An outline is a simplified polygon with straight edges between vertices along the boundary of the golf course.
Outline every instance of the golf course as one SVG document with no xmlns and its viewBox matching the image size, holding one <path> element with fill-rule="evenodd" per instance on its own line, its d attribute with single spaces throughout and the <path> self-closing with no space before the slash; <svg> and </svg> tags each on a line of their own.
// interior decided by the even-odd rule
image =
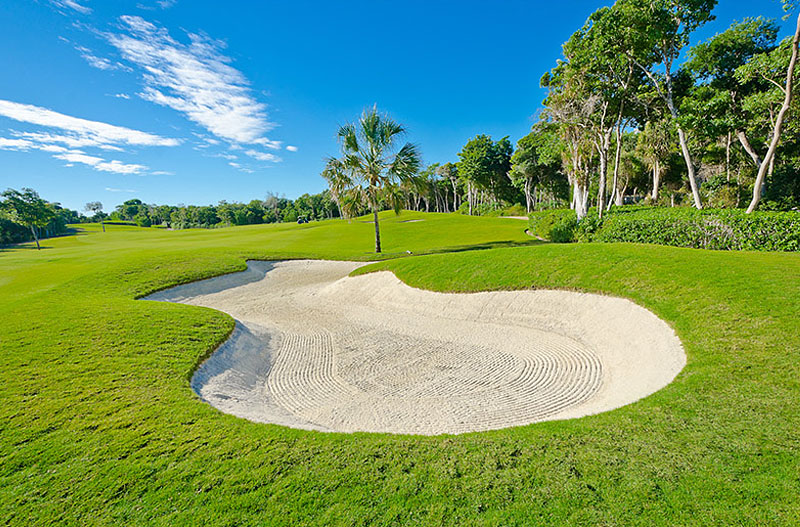
<svg viewBox="0 0 800 527">
<path fill-rule="evenodd" d="M 380 261 L 356 268 L 355 275 L 387 270 L 410 287 L 433 292 L 460 293 L 540 289 L 585 292 L 629 300 L 655 314 L 673 329 L 685 349 L 687 364 L 671 383 L 645 398 L 616 409 L 576 419 L 550 421 L 483 432 L 431 435 L 320 432 L 249 421 L 217 410 L 192 391 L 189 383 L 198 366 L 232 333 L 233 317 L 210 308 L 137 299 L 176 285 L 245 270 L 247 260 L 373 261 L 370 218 L 179 231 L 112 225 L 81 224 L 74 234 L 43 240 L 40 252 L 32 243 L 0 251 L 0 358 L 2 362 L 0 452 L 0 522 L 34 525 L 140 524 L 275 525 L 654 525 L 791 524 L 800 514 L 800 435 L 800 334 L 797 330 L 800 301 L 799 254 L 713 251 L 647 245 L 607 243 L 557 244 L 541 242 L 525 234 L 525 222 L 513 219 L 410 212 L 380 214 L 385 247 Z"/>
<path fill-rule="evenodd" d="M 0 78 L 0 526 L 549 527 L 799 526 L 800 514 L 800 0 L 574 0 L 570 2 L 266 2 L 190 0 L 10 0 L 0 2 L 0 45 L 5 51 Z"/>
</svg>

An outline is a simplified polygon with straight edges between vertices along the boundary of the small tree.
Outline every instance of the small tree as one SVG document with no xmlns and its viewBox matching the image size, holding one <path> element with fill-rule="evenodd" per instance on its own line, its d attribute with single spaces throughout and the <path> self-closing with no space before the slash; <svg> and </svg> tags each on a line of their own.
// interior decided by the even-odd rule
<svg viewBox="0 0 800 527">
<path fill-rule="evenodd" d="M 405 127 L 383 114 L 379 114 L 375 105 L 371 110 L 364 110 L 358 122 L 341 126 L 337 134 L 342 149 L 342 158 L 329 158 L 322 175 L 328 181 L 331 192 L 345 213 L 349 213 L 366 204 L 372 210 L 375 230 L 375 253 L 381 253 L 381 246 L 378 214 L 381 198 L 390 197 L 398 213 L 399 201 L 393 198 L 398 196 L 400 184 L 414 180 L 421 163 L 417 147 L 408 142 L 398 148 L 398 141 L 406 132 Z"/>
<path fill-rule="evenodd" d="M 6 199 L 2 204 L 2 212 L 10 221 L 29 228 L 33 236 L 37 246 L 37 250 L 41 250 L 37 229 L 46 227 L 53 219 L 55 215 L 53 211 L 47 204 L 33 189 L 23 187 L 22 192 L 13 189 L 9 189 L 2 193 L 2 197 Z"/>
<path fill-rule="evenodd" d="M 100 214 L 100 221 L 103 233 L 105 230 L 104 223 L 102 215 L 103 207 L 102 203 L 98 201 L 85 203 L 84 211 L 92 213 L 96 218 Z"/>
</svg>

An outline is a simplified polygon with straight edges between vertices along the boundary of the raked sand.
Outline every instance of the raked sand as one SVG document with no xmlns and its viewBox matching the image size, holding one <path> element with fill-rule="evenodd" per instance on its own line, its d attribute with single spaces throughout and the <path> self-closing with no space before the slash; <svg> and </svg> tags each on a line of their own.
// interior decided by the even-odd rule
<svg viewBox="0 0 800 527">
<path fill-rule="evenodd" d="M 573 418 L 614 409 L 645 397 L 670 383 L 687 362 L 682 345 L 670 327 L 651 312 L 627 300 L 592 294 L 546 290 L 445 294 L 411 288 L 386 271 L 348 278 L 359 262 L 303 261 L 249 262 L 247 271 L 180 286 L 151 295 L 147 299 L 206 306 L 224 311 L 236 319 L 234 334 L 194 373 L 191 386 L 201 398 L 222 411 L 254 421 L 322 431 L 355 432 L 383 432 L 426 435 L 491 430 L 548 420 Z"/>
</svg>

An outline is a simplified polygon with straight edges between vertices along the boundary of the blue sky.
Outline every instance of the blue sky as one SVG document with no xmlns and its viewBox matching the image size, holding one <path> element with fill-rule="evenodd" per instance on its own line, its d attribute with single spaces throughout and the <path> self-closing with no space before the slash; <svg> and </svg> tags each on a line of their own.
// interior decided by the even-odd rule
<svg viewBox="0 0 800 527">
<path fill-rule="evenodd" d="M 3 0 L 0 9 L 0 157 L 0 188 L 34 187 L 43 197 L 80 211 L 86 201 L 100 200 L 108 211 L 126 199 L 137 198 L 149 203 L 202 204 L 263 198 L 268 191 L 293 197 L 325 188 L 319 175 L 326 156 L 336 154 L 335 129 L 375 103 L 409 128 L 409 140 L 419 144 L 426 163 L 456 161 L 459 149 L 471 137 L 480 133 L 516 140 L 526 134 L 545 94 L 538 86 L 541 75 L 555 64 L 563 42 L 596 9 L 610 2 L 582 0 L 555 2 L 524 1 L 278 2 L 175 0 Z M 778 0 L 722 0 L 715 12 L 717 20 L 696 33 L 695 42 L 723 30 L 735 19 L 760 15 L 779 18 L 782 14 Z"/>
</svg>

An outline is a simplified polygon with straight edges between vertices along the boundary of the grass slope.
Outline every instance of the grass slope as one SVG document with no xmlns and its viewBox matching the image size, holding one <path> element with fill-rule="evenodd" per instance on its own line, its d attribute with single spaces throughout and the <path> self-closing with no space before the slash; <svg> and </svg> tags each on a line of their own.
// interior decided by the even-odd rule
<svg viewBox="0 0 800 527">
<path fill-rule="evenodd" d="M 546 423 L 493 432 L 431 438 L 372 434 L 322 434 L 251 423 L 219 412 L 195 399 L 187 383 L 195 364 L 229 334 L 233 323 L 227 315 L 205 308 L 132 300 L 139 296 L 173 284 L 244 268 L 244 258 L 371 258 L 372 224 L 354 221 L 171 232 L 123 227 L 46 241 L 47 250 L 13 249 L 0 254 L 0 522 L 14 524 L 416 525 L 791 524 L 800 514 L 800 380 L 800 336 L 797 330 L 800 301 L 800 256 L 791 254 L 714 252 L 625 244 L 533 245 L 518 220 L 405 213 L 382 221 L 386 253 L 441 253 L 379 262 L 361 270 L 389 269 L 411 285 L 449 291 L 554 287 L 598 291 L 631 298 L 671 323 L 686 345 L 690 363 L 672 385 L 644 400 L 613 412 L 571 421 Z"/>
</svg>

